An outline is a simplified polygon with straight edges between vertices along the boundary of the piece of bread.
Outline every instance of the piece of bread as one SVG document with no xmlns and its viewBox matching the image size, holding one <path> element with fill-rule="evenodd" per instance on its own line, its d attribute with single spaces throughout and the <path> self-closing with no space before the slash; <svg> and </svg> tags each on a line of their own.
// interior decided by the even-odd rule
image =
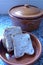
<svg viewBox="0 0 43 65">
<path fill-rule="evenodd" d="M 18 33 L 22 33 L 21 27 L 17 26 L 11 26 L 13 27 L 6 28 L 4 32 L 4 37 L 6 41 L 6 45 L 5 45 L 7 49 L 8 52 L 11 52 L 13 49 L 13 42 L 11 36 L 12 34 L 16 35 Z"/>
<path fill-rule="evenodd" d="M 13 26 L 6 28 L 4 32 L 4 36 L 7 37 L 9 35 L 15 34 L 14 35 L 18 33 L 21 33 L 22 31 L 21 27 L 19 26 Z"/>
<path fill-rule="evenodd" d="M 31 39 L 29 34 L 25 33 L 26 34 L 22 33 L 21 34 L 13 35 L 12 37 L 13 41 L 14 51 L 15 58 L 17 58 L 22 57 L 25 53 L 31 55 L 35 54 L 34 53 L 34 48 L 33 48 Z"/>
</svg>

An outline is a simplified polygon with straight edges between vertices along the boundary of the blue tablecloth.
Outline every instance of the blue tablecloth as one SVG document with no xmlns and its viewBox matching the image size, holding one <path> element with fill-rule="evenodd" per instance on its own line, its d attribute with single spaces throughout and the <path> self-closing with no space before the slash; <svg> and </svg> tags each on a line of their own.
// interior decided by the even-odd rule
<svg viewBox="0 0 43 65">
<path fill-rule="evenodd" d="M 9 16 L 7 15 L 0 15 L 0 40 L 3 36 L 3 33 L 5 28 L 11 26 L 12 26 L 12 22 Z M 43 19 L 38 29 L 33 31 L 34 32 L 30 32 L 36 35 L 39 39 L 41 42 L 43 48 Z M 43 65 L 43 50 L 40 58 L 41 59 L 39 59 L 33 64 L 36 65 Z M 9 65 L 7 64 L 3 61 L 2 60 L 0 57 L 0 65 Z"/>
</svg>

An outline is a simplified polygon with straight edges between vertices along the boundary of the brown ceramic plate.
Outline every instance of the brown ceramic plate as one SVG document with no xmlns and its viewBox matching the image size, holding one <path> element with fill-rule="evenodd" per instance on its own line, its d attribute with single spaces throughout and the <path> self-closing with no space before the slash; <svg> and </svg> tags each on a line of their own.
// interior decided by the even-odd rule
<svg viewBox="0 0 43 65">
<path fill-rule="evenodd" d="M 35 54 L 31 56 L 29 55 L 25 55 L 22 57 L 18 59 L 12 58 L 7 59 L 5 55 L 7 53 L 8 53 L 4 47 L 3 46 L 1 41 L 0 44 L 0 56 L 3 60 L 9 64 L 14 65 L 28 65 L 33 63 L 40 57 L 41 53 L 42 47 L 40 42 L 36 36 L 30 33 L 30 34 L 32 41 L 35 51 Z M 12 53 L 13 52 L 11 52 L 10 57 Z"/>
</svg>

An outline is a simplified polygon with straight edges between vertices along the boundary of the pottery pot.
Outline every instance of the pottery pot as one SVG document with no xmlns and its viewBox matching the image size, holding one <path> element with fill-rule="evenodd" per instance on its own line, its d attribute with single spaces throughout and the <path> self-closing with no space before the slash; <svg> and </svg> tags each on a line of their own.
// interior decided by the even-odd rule
<svg viewBox="0 0 43 65">
<path fill-rule="evenodd" d="M 43 12 L 42 10 L 39 10 L 41 9 L 35 6 L 31 5 L 24 4 L 26 5 L 20 5 L 12 7 L 9 11 L 9 14 L 11 18 L 13 21 L 13 25 L 17 26 L 21 26 L 22 30 L 25 31 L 32 31 L 38 28 L 42 18 Z"/>
</svg>

